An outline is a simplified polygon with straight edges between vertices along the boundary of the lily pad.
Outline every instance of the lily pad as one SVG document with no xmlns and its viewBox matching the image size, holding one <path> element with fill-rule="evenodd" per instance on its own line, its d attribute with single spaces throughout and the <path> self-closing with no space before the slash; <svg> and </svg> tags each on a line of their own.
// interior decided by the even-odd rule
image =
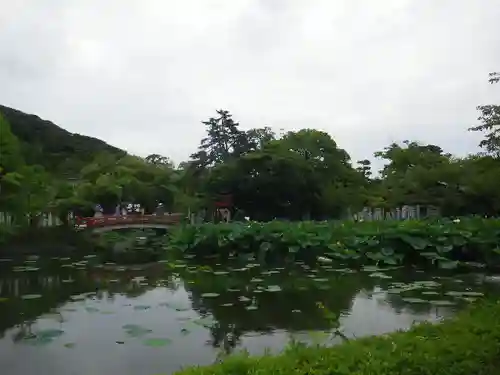
<svg viewBox="0 0 500 375">
<path fill-rule="evenodd" d="M 369 275 L 369 277 L 375 278 L 386 279 L 390 279 L 393 277 L 380 272 L 374 272 Z"/>
<path fill-rule="evenodd" d="M 369 272 L 376 272 L 380 270 L 380 268 L 376 266 L 363 266 L 362 269 L 362 271 Z"/>
<path fill-rule="evenodd" d="M 278 292 L 282 290 L 282 288 L 280 286 L 276 285 L 269 285 L 266 289 L 266 291 L 271 292 Z"/>
<path fill-rule="evenodd" d="M 257 310 L 258 308 L 257 306 L 253 305 L 248 305 L 250 306 L 245 306 L 245 309 L 248 310 Z"/>
<path fill-rule="evenodd" d="M 144 345 L 152 347 L 162 347 L 172 343 L 172 341 L 170 339 L 164 338 L 151 338 L 143 341 Z"/>
<path fill-rule="evenodd" d="M 76 344 L 74 343 L 67 343 L 63 345 L 67 348 L 70 349 L 74 348 Z"/>
<path fill-rule="evenodd" d="M 54 338 L 61 336 L 63 333 L 64 335 L 64 331 L 59 329 L 47 329 L 45 330 L 41 330 L 36 333 L 37 336 L 40 336 Z"/>
<path fill-rule="evenodd" d="M 211 328 L 214 326 L 215 322 L 215 321 L 212 317 L 208 316 L 208 317 L 201 318 L 193 321 L 193 323 L 206 328 Z"/>
<path fill-rule="evenodd" d="M 429 301 L 432 305 L 439 306 L 451 306 L 456 304 L 452 301 L 444 300 L 431 300 L 433 301 Z"/>
<path fill-rule="evenodd" d="M 58 337 L 62 335 L 64 331 L 57 329 L 48 329 L 44 330 L 41 330 L 33 334 L 28 335 L 22 339 L 22 342 L 29 345 L 38 346 L 42 346 L 51 343 Z"/>
<path fill-rule="evenodd" d="M 0 303 L 5 302 L 6 302 L 10 299 L 4 297 L 0 297 Z"/>
<path fill-rule="evenodd" d="M 313 280 L 316 282 L 328 282 L 328 279 L 326 278 L 314 278 Z"/>
<path fill-rule="evenodd" d="M 402 298 L 403 301 L 409 303 L 428 303 L 428 301 L 423 299 L 417 298 Z"/>
<path fill-rule="evenodd" d="M 205 293 L 201 294 L 201 297 L 208 298 L 214 298 L 219 296 L 221 294 L 217 293 L 212 293 L 208 292 L 210 293 Z"/>
<path fill-rule="evenodd" d="M 464 291 L 466 292 L 462 292 L 462 296 L 473 297 L 480 297 L 484 296 L 484 293 L 471 291 Z"/>
<path fill-rule="evenodd" d="M 470 297 L 461 297 L 461 299 L 467 302 L 472 303 L 470 302 L 475 302 L 477 299 L 478 298 Z"/>
<path fill-rule="evenodd" d="M 421 281 L 416 281 L 411 284 L 412 286 L 417 287 L 423 287 L 430 288 L 437 287 L 441 286 L 441 284 L 435 281 L 431 280 L 425 280 Z"/>
<path fill-rule="evenodd" d="M 405 289 L 397 288 L 391 288 L 387 290 L 387 293 L 392 294 L 399 294 L 405 291 Z"/>
<path fill-rule="evenodd" d="M 43 336 L 33 335 L 32 335 L 25 338 L 23 338 L 22 343 L 29 345 L 36 346 L 43 346 L 49 344 L 53 342 L 53 338 Z"/>
<path fill-rule="evenodd" d="M 466 291 L 449 291 L 445 293 L 446 295 L 454 297 L 480 297 L 484 296 L 484 294 L 480 292 Z"/>
<path fill-rule="evenodd" d="M 214 271 L 213 274 L 216 275 L 226 275 L 230 273 L 226 271 L 225 271 Z"/>
<path fill-rule="evenodd" d="M 42 295 L 38 294 L 25 294 L 27 295 L 22 295 L 21 298 L 25 300 L 29 300 L 38 299 L 42 297 Z"/>
<path fill-rule="evenodd" d="M 99 309 L 94 307 L 85 307 L 85 310 L 89 313 L 95 313 L 99 311 Z"/>
</svg>

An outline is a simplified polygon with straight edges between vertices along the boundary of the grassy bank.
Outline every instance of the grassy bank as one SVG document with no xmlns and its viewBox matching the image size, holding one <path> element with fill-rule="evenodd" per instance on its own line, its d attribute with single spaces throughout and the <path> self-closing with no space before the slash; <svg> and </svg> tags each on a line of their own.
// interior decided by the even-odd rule
<svg viewBox="0 0 500 375">
<path fill-rule="evenodd" d="M 380 264 L 395 265 L 408 264 L 422 266 L 435 265 L 441 268 L 450 269 L 462 266 L 481 267 L 485 265 L 493 266 L 500 265 L 500 219 L 465 218 L 458 221 L 446 220 L 420 221 L 386 221 L 357 223 L 351 222 L 287 222 L 207 224 L 179 227 L 171 233 L 168 244 L 169 248 L 202 255 L 217 254 L 224 256 L 245 253 L 253 253 L 257 256 L 266 256 L 275 255 L 281 258 L 286 257 L 291 259 L 324 256 L 346 263 L 357 264 Z"/>
<path fill-rule="evenodd" d="M 399 332 L 379 337 L 372 337 L 355 340 L 331 348 L 294 346 L 277 356 L 250 357 L 241 355 L 230 357 L 220 364 L 204 367 L 187 368 L 176 375 L 241 375 L 245 374 L 274 375 L 306 374 L 323 375 L 364 375 L 436 375 L 489 375 L 498 373 L 497 369 L 500 364 L 500 303 L 489 302 L 460 313 L 457 317 L 436 325 L 428 323 L 418 325 L 406 332 Z"/>
</svg>

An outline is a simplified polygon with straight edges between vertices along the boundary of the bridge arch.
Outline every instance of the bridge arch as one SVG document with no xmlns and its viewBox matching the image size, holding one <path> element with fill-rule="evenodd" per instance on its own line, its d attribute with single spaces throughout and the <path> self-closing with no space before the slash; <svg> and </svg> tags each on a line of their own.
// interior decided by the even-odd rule
<svg viewBox="0 0 500 375">
<path fill-rule="evenodd" d="M 167 229 L 180 223 L 184 216 L 183 214 L 175 213 L 176 214 L 154 215 L 139 215 L 107 216 L 84 218 L 80 218 L 76 223 L 76 229 L 81 230 L 90 230 L 96 233 L 100 233 L 110 231 L 121 229 L 134 228 L 141 229 L 145 228 L 162 229 Z"/>
</svg>

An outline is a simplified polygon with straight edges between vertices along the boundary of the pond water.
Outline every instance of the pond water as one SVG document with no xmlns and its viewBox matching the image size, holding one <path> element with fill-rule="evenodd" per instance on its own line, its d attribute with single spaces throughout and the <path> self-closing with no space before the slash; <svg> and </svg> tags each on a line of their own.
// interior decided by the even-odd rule
<svg viewBox="0 0 500 375">
<path fill-rule="evenodd" d="M 476 299 L 498 294 L 500 289 L 479 273 L 459 275 L 432 275 L 427 272 L 367 268 L 355 270 L 329 265 L 310 267 L 304 264 L 289 266 L 263 266 L 249 260 L 220 264 L 214 260 L 202 262 L 188 259 L 128 269 L 98 263 L 92 258 L 76 260 L 67 258 L 8 260 L 0 261 L 0 362 L 2 375 L 78 375 L 101 374 L 140 375 L 168 374 L 185 366 L 209 364 L 232 352 L 244 349 L 253 354 L 261 354 L 267 349 L 277 353 L 292 341 L 329 344 L 342 343 L 343 337 L 332 333 L 339 328 L 344 336 L 349 338 L 389 332 L 410 327 L 412 323 L 426 320 L 435 321 L 451 315 Z"/>
</svg>

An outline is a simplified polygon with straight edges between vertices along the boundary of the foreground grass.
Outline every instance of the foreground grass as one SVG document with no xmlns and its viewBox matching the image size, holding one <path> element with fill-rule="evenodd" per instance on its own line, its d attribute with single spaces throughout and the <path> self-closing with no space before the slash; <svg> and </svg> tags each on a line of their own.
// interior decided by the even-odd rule
<svg viewBox="0 0 500 375">
<path fill-rule="evenodd" d="M 436 375 L 488 375 L 500 373 L 500 302 L 490 302 L 479 305 L 461 313 L 457 317 L 436 325 L 428 323 L 421 324 L 406 332 L 398 332 L 380 337 L 370 337 L 351 341 L 331 348 L 294 346 L 278 356 L 251 357 L 240 355 L 228 358 L 222 363 L 205 367 L 193 367 L 182 370 L 176 375 L 241 375 L 245 374 L 264 375 L 296 374 L 333 375 Z"/>
</svg>

